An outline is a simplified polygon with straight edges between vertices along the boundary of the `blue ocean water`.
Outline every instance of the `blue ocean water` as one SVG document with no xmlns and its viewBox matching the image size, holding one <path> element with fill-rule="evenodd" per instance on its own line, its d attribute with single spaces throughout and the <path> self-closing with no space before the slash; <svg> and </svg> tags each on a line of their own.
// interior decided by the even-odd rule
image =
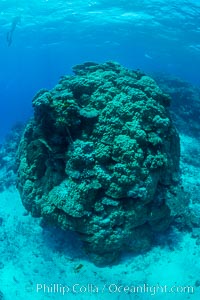
<svg viewBox="0 0 200 300">
<path fill-rule="evenodd" d="M 33 114 L 32 99 L 40 88 L 52 89 L 62 75 L 72 74 L 72 66 L 88 61 L 94 61 L 100 63 L 111 60 L 131 69 L 139 69 L 148 74 L 165 73 L 188 82 L 195 86 L 200 87 L 200 0 L 97 0 L 69 0 L 0 0 L 0 54 L 0 141 L 4 139 L 14 124 L 20 122 L 26 122 Z M 118 266 L 98 268 L 88 261 L 80 250 L 79 240 L 69 234 L 68 238 L 61 232 L 56 232 L 58 240 L 54 238 L 52 232 L 41 228 L 38 221 L 27 215 L 15 190 L 7 189 L 0 195 L 0 234 L 2 245 L 0 252 L 0 299 L 8 300 L 15 299 L 19 300 L 62 299 L 111 299 L 115 300 L 131 299 L 146 300 L 155 299 L 198 300 L 200 280 L 199 246 L 188 232 L 184 236 L 176 231 L 170 239 L 177 239 L 176 243 L 164 249 L 158 247 L 145 256 L 141 255 L 134 258 L 127 256 Z M 183 177 L 188 194 L 194 202 L 189 203 L 199 208 L 199 157 L 200 151 L 198 138 L 192 136 L 188 137 L 183 134 L 181 140 L 183 154 L 181 164 Z M 196 287 L 198 292 L 164 293 L 160 286 L 172 286 L 179 285 Z M 130 291 L 131 286 L 143 286 L 142 292 L 136 294 Z M 64 285 L 67 293 L 62 295 Z M 171 251 L 170 247 L 175 247 L 177 251 Z M 121 287 L 128 287 L 126 293 Z M 154 293 L 153 287 L 159 291 Z M 195 231 L 194 236 L 200 234 Z M 163 235 L 159 239 L 166 239 Z"/>
<path fill-rule="evenodd" d="M 199 19 L 200 3 L 196 0 L 181 1 L 135 0 L 125 1 L 121 0 L 109 1 L 68 1 L 42 0 L 22 1 L 1 0 L 0 5 L 0 19 L 1 29 L 0 36 L 1 42 L 0 46 L 1 50 L 0 62 L 1 66 L 0 77 L 0 121 L 0 137 L 2 138 L 9 129 L 13 122 L 27 119 L 31 114 L 31 100 L 34 94 L 41 88 L 52 88 L 62 74 L 70 74 L 72 65 L 87 61 L 103 62 L 109 60 L 116 61 L 132 69 L 141 69 L 146 72 L 161 71 L 171 73 L 199 85 L 200 48 L 199 39 L 200 23 Z M 9 47 L 6 38 L 7 33 L 11 30 L 12 24 L 16 17 L 20 18 L 12 34 L 12 43 Z"/>
</svg>

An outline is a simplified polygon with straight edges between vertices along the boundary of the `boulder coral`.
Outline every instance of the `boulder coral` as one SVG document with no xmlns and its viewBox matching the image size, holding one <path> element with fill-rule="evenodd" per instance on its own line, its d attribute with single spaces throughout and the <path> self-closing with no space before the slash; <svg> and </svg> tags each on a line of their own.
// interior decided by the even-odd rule
<svg viewBox="0 0 200 300">
<path fill-rule="evenodd" d="M 95 264 L 99 265 L 115 263 L 122 251 L 144 252 L 152 246 L 152 239 L 156 232 L 166 230 L 174 217 L 178 214 L 178 200 L 177 193 L 179 182 L 179 160 L 180 156 L 179 137 L 169 115 L 168 107 L 170 103 L 170 97 L 162 92 L 153 79 L 138 71 L 131 71 L 114 62 L 108 62 L 101 64 L 88 62 L 73 68 L 74 76 L 63 76 L 57 85 L 51 90 L 40 90 L 33 100 L 34 116 L 27 125 L 20 143 L 18 151 L 18 187 L 24 207 L 35 217 L 41 217 L 48 222 L 55 224 L 65 230 L 71 230 L 77 232 L 83 242 L 86 251 Z"/>
</svg>

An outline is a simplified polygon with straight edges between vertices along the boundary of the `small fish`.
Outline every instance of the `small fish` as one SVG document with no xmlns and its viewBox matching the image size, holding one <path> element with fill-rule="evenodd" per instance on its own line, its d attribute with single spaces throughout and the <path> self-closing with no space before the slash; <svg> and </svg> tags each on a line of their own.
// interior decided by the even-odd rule
<svg viewBox="0 0 200 300">
<path fill-rule="evenodd" d="M 146 53 L 144 56 L 145 56 L 145 58 L 149 59 L 153 59 L 151 55 L 150 57 L 150 55 Z"/>
</svg>

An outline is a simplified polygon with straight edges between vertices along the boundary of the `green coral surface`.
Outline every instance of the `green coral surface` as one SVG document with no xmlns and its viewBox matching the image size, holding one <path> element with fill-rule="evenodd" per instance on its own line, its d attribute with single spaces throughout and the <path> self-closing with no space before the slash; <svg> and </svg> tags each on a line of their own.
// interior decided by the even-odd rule
<svg viewBox="0 0 200 300">
<path fill-rule="evenodd" d="M 138 253 L 150 249 L 154 232 L 163 231 L 168 227 L 173 217 L 177 215 L 177 197 L 180 149 L 178 135 L 172 123 L 168 110 L 170 98 L 162 92 L 153 79 L 137 71 L 132 71 L 125 68 L 116 63 L 110 62 L 99 64 L 90 62 L 73 67 L 74 76 L 64 76 L 60 81 L 51 91 L 42 90 L 33 98 L 34 117 L 27 125 L 18 150 L 18 187 L 24 206 L 36 217 L 42 216 L 45 220 L 59 226 L 65 230 L 69 229 L 78 233 L 84 244 L 86 251 L 94 262 L 99 265 L 113 263 L 118 259 L 121 252 L 126 250 Z"/>
</svg>

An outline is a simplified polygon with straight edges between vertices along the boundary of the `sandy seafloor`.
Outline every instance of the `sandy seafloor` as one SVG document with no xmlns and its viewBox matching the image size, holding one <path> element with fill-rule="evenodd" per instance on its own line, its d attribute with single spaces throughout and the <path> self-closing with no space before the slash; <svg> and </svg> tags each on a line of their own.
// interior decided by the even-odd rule
<svg viewBox="0 0 200 300">
<path fill-rule="evenodd" d="M 161 237 L 164 242 L 156 246 L 148 253 L 136 256 L 125 254 L 119 264 L 111 267 L 100 268 L 93 265 L 86 257 L 77 238 L 71 233 L 64 233 L 55 229 L 40 227 L 40 219 L 35 219 L 28 215 L 23 207 L 17 190 L 14 187 L 0 193 L 0 299 L 9 300 L 17 299 L 21 300 L 70 299 L 114 299 L 118 300 L 131 299 L 142 300 L 157 299 L 161 300 L 170 299 L 182 300 L 187 299 L 200 300 L 200 253 L 200 246 L 196 245 L 196 240 L 190 232 L 180 232 L 176 229 L 172 229 L 168 234 Z M 200 177 L 199 172 L 200 144 L 195 138 L 181 135 L 182 157 L 181 165 L 183 185 L 192 205 L 194 201 L 200 199 Z M 162 285 L 167 287 L 178 286 L 190 286 L 194 287 L 194 292 L 166 293 L 158 290 L 154 295 L 153 286 L 157 287 Z M 43 289 L 37 292 L 37 284 L 44 289 L 44 284 L 49 285 L 58 284 L 59 287 L 68 286 L 70 291 L 64 295 L 58 292 L 44 293 Z M 130 293 L 115 291 L 115 287 L 126 286 L 144 286 L 146 284 L 146 292 Z M 171 243 L 166 243 L 165 239 L 171 239 Z M 71 292 L 74 286 L 75 292 Z M 147 290 L 151 286 L 151 292 Z"/>
</svg>

